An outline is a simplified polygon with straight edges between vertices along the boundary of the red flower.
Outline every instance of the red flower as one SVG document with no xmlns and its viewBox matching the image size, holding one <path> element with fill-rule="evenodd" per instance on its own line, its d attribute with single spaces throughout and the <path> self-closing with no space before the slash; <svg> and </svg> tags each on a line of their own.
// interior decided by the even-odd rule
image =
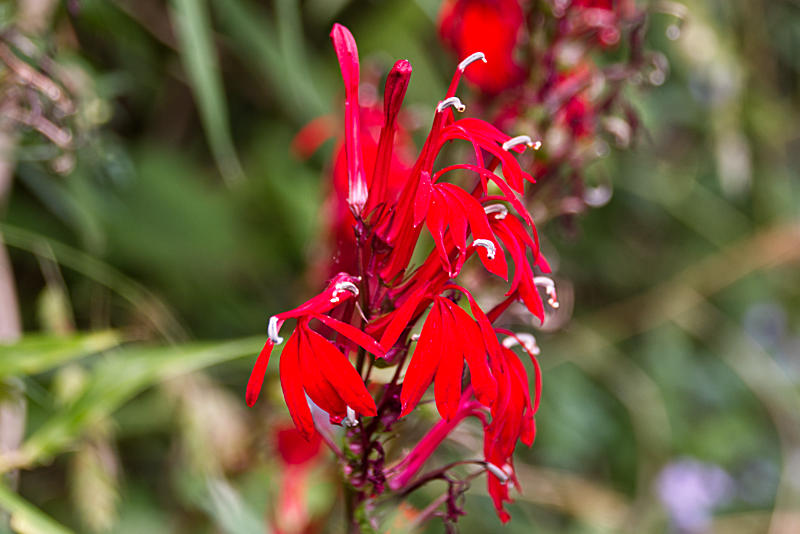
<svg viewBox="0 0 800 534">
<path fill-rule="evenodd" d="M 280 376 L 284 397 L 295 425 L 307 439 L 314 433 L 314 424 L 306 398 L 306 394 L 335 420 L 341 421 L 347 414 L 348 407 L 361 415 L 375 415 L 375 405 L 362 380 L 345 355 L 329 341 L 310 328 L 309 322 L 314 319 L 338 333 L 345 339 L 378 356 L 383 356 L 384 352 L 375 340 L 355 327 L 322 314 L 327 312 L 345 300 L 358 295 L 358 290 L 354 283 L 357 279 L 343 273 L 334 278 L 326 290 L 295 309 L 271 317 L 269 324 L 269 338 L 261 352 L 251 374 L 247 389 L 246 398 L 248 405 L 254 405 L 258 397 L 273 346 L 284 341 L 279 335 L 279 329 L 287 318 L 298 318 L 297 327 L 289 339 L 281 355 Z"/>
<path fill-rule="evenodd" d="M 481 50 L 486 56 L 489 63 L 477 66 L 466 75 L 468 80 L 475 84 L 484 92 L 494 94 L 520 83 L 525 75 L 525 69 L 515 61 L 514 56 L 523 27 L 524 17 L 522 10 L 517 0 L 446 0 L 443 5 L 440 14 L 439 30 L 443 39 L 461 58 Z"/>
<path fill-rule="evenodd" d="M 452 301 L 442 297 L 434 297 L 431 310 L 424 324 L 404 380 L 400 399 L 402 407 L 401 417 L 407 415 L 417 404 L 435 376 L 435 395 L 438 412 L 447 420 L 451 419 L 457 411 L 461 394 L 461 381 L 465 360 L 469 368 L 473 387 L 477 398 L 487 406 L 493 402 L 496 395 L 496 383 L 490 372 L 486 356 L 487 350 L 483 334 L 474 319 Z"/>
<path fill-rule="evenodd" d="M 510 517 L 503 507 L 503 502 L 511 502 L 508 489 L 511 483 L 520 489 L 514 472 L 512 456 L 518 440 L 529 446 L 532 445 L 535 435 L 534 415 L 538 409 L 541 387 L 541 376 L 539 367 L 535 357 L 535 346 L 525 342 L 521 337 L 507 331 L 498 330 L 510 336 L 507 340 L 521 345 L 531 358 L 535 370 L 534 401 L 531 400 L 527 374 L 522 363 L 514 352 L 507 348 L 511 343 L 505 342 L 496 353 L 492 353 L 492 372 L 498 382 L 498 395 L 491 409 L 492 421 L 485 427 L 484 440 L 484 454 L 494 476 L 489 476 L 487 481 L 489 494 L 492 498 L 501 521 L 506 522 Z"/>
<path fill-rule="evenodd" d="M 463 112 L 465 107 L 454 93 L 468 66 L 486 58 L 477 51 L 459 64 L 444 99 L 436 106 L 430 130 L 413 166 L 395 165 L 396 153 L 406 145 L 398 137 L 397 119 L 412 70 L 406 61 L 398 61 L 387 78 L 380 132 L 375 142 L 376 110 L 361 108 L 358 100 L 359 66 L 355 41 L 347 29 L 337 24 L 331 33 L 345 85 L 344 157 L 334 173 L 334 189 L 349 211 L 335 222 L 342 231 L 350 230 L 353 239 L 347 242 L 348 264 L 359 277 L 338 273 L 323 292 L 295 309 L 270 318 L 269 339 L 258 359 L 248 384 L 247 401 L 252 406 L 260 390 L 272 346 L 282 342 L 278 331 L 288 318 L 298 322 L 281 355 L 280 378 L 286 402 L 297 429 L 307 437 L 315 432 L 307 397 L 338 422 L 360 415 L 379 417 L 346 433 L 352 455 L 337 453 L 347 463 L 354 489 L 369 487 L 378 495 L 387 483 L 382 444 L 371 433 L 391 427 L 400 418 L 410 413 L 433 382 L 436 406 L 443 419 L 407 459 L 388 472 L 389 487 L 398 490 L 412 479 L 439 442 L 463 419 L 471 414 L 483 420 L 485 429 L 486 468 L 507 481 L 514 476 L 510 460 L 517 440 L 533 441 L 533 411 L 525 370 L 516 355 L 501 345 L 491 324 L 512 301 L 519 299 L 540 318 L 545 317 L 538 286 L 545 285 L 552 305 L 557 305 L 551 279 L 535 276 L 535 270 L 550 271 L 540 252 L 532 218 L 518 197 L 534 178 L 523 170 L 514 155 L 538 145 L 526 136 L 511 137 L 486 122 L 472 118 L 455 120 L 454 111 Z M 487 315 L 467 290 L 451 282 L 474 254 L 488 271 L 507 281 L 510 261 L 514 273 L 506 299 Z M 398 366 L 391 383 L 384 387 L 377 408 L 359 373 L 365 354 L 360 352 L 357 372 L 346 356 L 356 347 Z M 457 140 L 470 148 L 470 160 L 441 168 L 436 160 L 446 145 Z M 410 264 L 424 227 L 431 233 L 434 246 L 420 266 Z M 408 334 L 429 309 L 413 354 L 409 354 Z M 490 491 L 502 516 L 502 503 L 508 499 L 507 487 L 490 483 Z M 492 6 L 473 0 L 464 21 L 474 24 L 475 14 Z M 460 293 L 467 298 L 470 312 L 456 304 L 454 297 Z M 448 517 L 458 516 L 454 499 L 448 502 Z M 470 384 L 462 391 L 465 364 L 469 368 Z M 398 384 L 406 357 L 411 357 L 402 382 Z M 512 21 L 520 6 L 508 3 Z M 469 180 L 469 190 L 456 184 Z"/>
</svg>

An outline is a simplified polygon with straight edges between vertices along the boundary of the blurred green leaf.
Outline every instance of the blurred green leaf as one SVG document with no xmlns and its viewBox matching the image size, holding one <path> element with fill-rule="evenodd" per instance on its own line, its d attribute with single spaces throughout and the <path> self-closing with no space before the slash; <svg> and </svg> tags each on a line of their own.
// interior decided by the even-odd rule
<svg viewBox="0 0 800 534">
<path fill-rule="evenodd" d="M 305 53 L 301 36 L 302 27 L 297 2 L 293 0 L 282 0 L 277 3 L 277 28 L 266 14 L 262 12 L 248 0 L 230 0 L 223 2 L 214 2 L 214 8 L 218 13 L 229 39 L 244 61 L 253 65 L 266 80 L 284 110 L 300 125 L 326 111 L 319 93 L 328 94 L 317 90 L 308 68 L 310 60 Z"/>
<path fill-rule="evenodd" d="M 183 329 L 170 309 L 146 288 L 111 266 L 79 250 L 28 230 L 0 223 L 0 231 L 6 244 L 38 255 L 45 251 L 59 263 L 82 274 L 114 291 L 135 307 L 148 311 L 146 316 L 167 339 L 184 338 Z"/>
<path fill-rule="evenodd" d="M 10 515 L 10 521 L 12 529 L 19 534 L 70 534 L 72 531 L 56 522 L 20 496 L 9 489 L 4 484 L 0 483 L 0 509 L 7 511 Z"/>
<path fill-rule="evenodd" d="M 256 337 L 221 343 L 210 343 L 156 348 L 134 347 L 121 349 L 112 353 L 92 369 L 92 374 L 82 396 L 69 405 L 57 411 L 39 428 L 34 431 L 23 444 L 20 450 L 20 456 L 26 464 L 35 463 L 62 451 L 78 437 L 84 429 L 112 413 L 123 404 L 145 389 L 159 382 L 227 361 L 256 353 L 264 339 Z"/>
<path fill-rule="evenodd" d="M 226 481 L 222 479 L 209 479 L 207 483 L 208 499 L 205 505 L 206 510 L 225 533 L 230 534 L 268 534 L 273 531 L 265 526 L 263 522 L 253 510 L 249 509 L 237 490 Z"/>
<path fill-rule="evenodd" d="M 107 350 L 119 344 L 121 340 L 121 336 L 117 332 L 109 331 L 86 334 L 78 334 L 69 336 L 35 335 L 27 335 L 13 345 L 0 345 L 0 377 L 16 375 L 29 375 L 44 372 L 63 364 L 91 354 Z"/>
<path fill-rule="evenodd" d="M 172 19 L 177 33 L 182 60 L 198 105 L 202 120 L 214 157 L 223 176 L 229 183 L 244 177 L 235 150 L 229 128 L 229 121 L 223 86 L 220 76 L 219 66 L 213 41 L 212 30 L 206 2 L 202 0 L 172 0 Z"/>
</svg>

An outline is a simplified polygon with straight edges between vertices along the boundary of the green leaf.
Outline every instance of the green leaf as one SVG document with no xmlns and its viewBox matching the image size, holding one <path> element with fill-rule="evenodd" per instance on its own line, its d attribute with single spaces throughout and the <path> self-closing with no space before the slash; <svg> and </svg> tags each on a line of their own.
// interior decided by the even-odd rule
<svg viewBox="0 0 800 534">
<path fill-rule="evenodd" d="M 4 484 L 0 483 L 0 509 L 7 511 L 10 515 L 10 523 L 13 531 L 22 534 L 72 534 L 71 530 L 56 522 L 20 496 L 9 489 Z"/>
<path fill-rule="evenodd" d="M 211 25 L 206 2 L 202 0 L 173 0 L 171 12 L 179 43 L 182 60 L 199 109 L 208 140 L 219 169 L 227 182 L 234 182 L 244 176 L 236 154 L 229 128 L 229 120 L 216 52 L 213 41 Z"/>
<path fill-rule="evenodd" d="M 49 335 L 27 335 L 12 345 L 0 345 L 0 377 L 18 375 L 30 375 L 44 372 L 63 364 L 91 354 L 110 349 L 120 343 L 120 337 L 117 332 L 109 331 L 103 331 L 94 333 L 70 335 L 66 337 Z"/>
<path fill-rule="evenodd" d="M 318 90 L 317 80 L 311 77 L 308 67 L 312 59 L 305 52 L 301 35 L 302 28 L 298 6 L 296 0 L 281 0 L 276 4 L 277 28 L 267 16 L 247 0 L 228 0 L 224 2 L 215 2 L 214 7 L 229 39 L 241 58 L 248 63 L 264 77 L 281 106 L 296 122 L 301 124 L 326 112 L 321 95 L 328 92 Z"/>
</svg>

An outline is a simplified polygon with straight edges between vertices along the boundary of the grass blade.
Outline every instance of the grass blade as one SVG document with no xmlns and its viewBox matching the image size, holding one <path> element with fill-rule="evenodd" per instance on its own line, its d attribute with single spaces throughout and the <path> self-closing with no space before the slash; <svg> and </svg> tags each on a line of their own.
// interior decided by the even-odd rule
<svg viewBox="0 0 800 534">
<path fill-rule="evenodd" d="M 204 128 L 216 162 L 225 180 L 230 183 L 242 178 L 243 174 L 235 150 L 229 128 L 229 120 L 216 52 L 213 41 L 211 25 L 206 2 L 202 0 L 172 0 L 172 19 L 178 39 L 182 60 L 199 109 Z"/>
</svg>

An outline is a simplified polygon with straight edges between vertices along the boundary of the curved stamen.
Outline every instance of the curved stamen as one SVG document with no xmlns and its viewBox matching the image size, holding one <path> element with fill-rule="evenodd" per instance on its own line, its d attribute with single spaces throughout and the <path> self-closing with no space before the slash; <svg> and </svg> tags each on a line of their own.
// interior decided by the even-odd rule
<svg viewBox="0 0 800 534">
<path fill-rule="evenodd" d="M 540 141 L 533 142 L 530 136 L 526 135 L 521 135 L 512 138 L 508 140 L 502 144 L 502 150 L 508 151 L 513 148 L 519 145 L 524 144 L 533 149 L 537 150 L 542 146 Z"/>
<path fill-rule="evenodd" d="M 356 298 L 359 294 L 359 290 L 357 286 L 353 283 L 349 281 L 342 281 L 334 284 L 334 291 L 330 300 L 331 303 L 335 303 L 339 302 L 339 295 L 345 291 L 349 291 Z"/>
<path fill-rule="evenodd" d="M 448 107 L 453 106 L 457 111 L 461 112 L 465 111 L 466 107 L 461 101 L 458 97 L 453 96 L 441 101 L 437 106 L 437 112 L 441 112 Z"/>
<path fill-rule="evenodd" d="M 494 218 L 500 220 L 505 219 L 508 214 L 508 210 L 506 206 L 501 204 L 492 204 L 484 207 L 484 212 L 488 215 L 492 214 L 496 214 Z"/>
<path fill-rule="evenodd" d="M 494 259 L 496 252 L 496 248 L 495 244 L 491 241 L 487 239 L 475 239 L 472 244 L 474 246 L 479 246 L 484 247 L 487 251 L 487 256 L 489 260 Z"/>
<path fill-rule="evenodd" d="M 534 278 L 534 284 L 538 286 L 542 286 L 544 287 L 549 298 L 548 303 L 552 308 L 557 309 L 559 305 L 555 284 L 551 278 L 543 276 L 539 276 Z"/>
<path fill-rule="evenodd" d="M 503 347 L 510 348 L 518 344 L 522 345 L 526 351 L 534 355 L 540 355 L 540 349 L 534 336 L 529 333 L 517 333 L 514 337 L 510 336 L 505 338 L 502 343 Z"/>
<path fill-rule="evenodd" d="M 485 464 L 487 471 L 489 472 L 500 480 L 500 482 L 504 484 L 508 482 L 509 476 L 505 473 L 503 469 L 492 463 L 487 461 Z"/>
<path fill-rule="evenodd" d="M 268 329 L 268 336 L 271 341 L 275 344 L 280 344 L 285 340 L 279 336 L 278 329 L 278 319 L 275 315 L 269 318 Z"/>
<path fill-rule="evenodd" d="M 458 69 L 463 73 L 468 65 L 478 60 L 482 60 L 485 64 L 487 61 L 484 52 L 476 52 L 461 61 L 458 65 Z"/>
</svg>

